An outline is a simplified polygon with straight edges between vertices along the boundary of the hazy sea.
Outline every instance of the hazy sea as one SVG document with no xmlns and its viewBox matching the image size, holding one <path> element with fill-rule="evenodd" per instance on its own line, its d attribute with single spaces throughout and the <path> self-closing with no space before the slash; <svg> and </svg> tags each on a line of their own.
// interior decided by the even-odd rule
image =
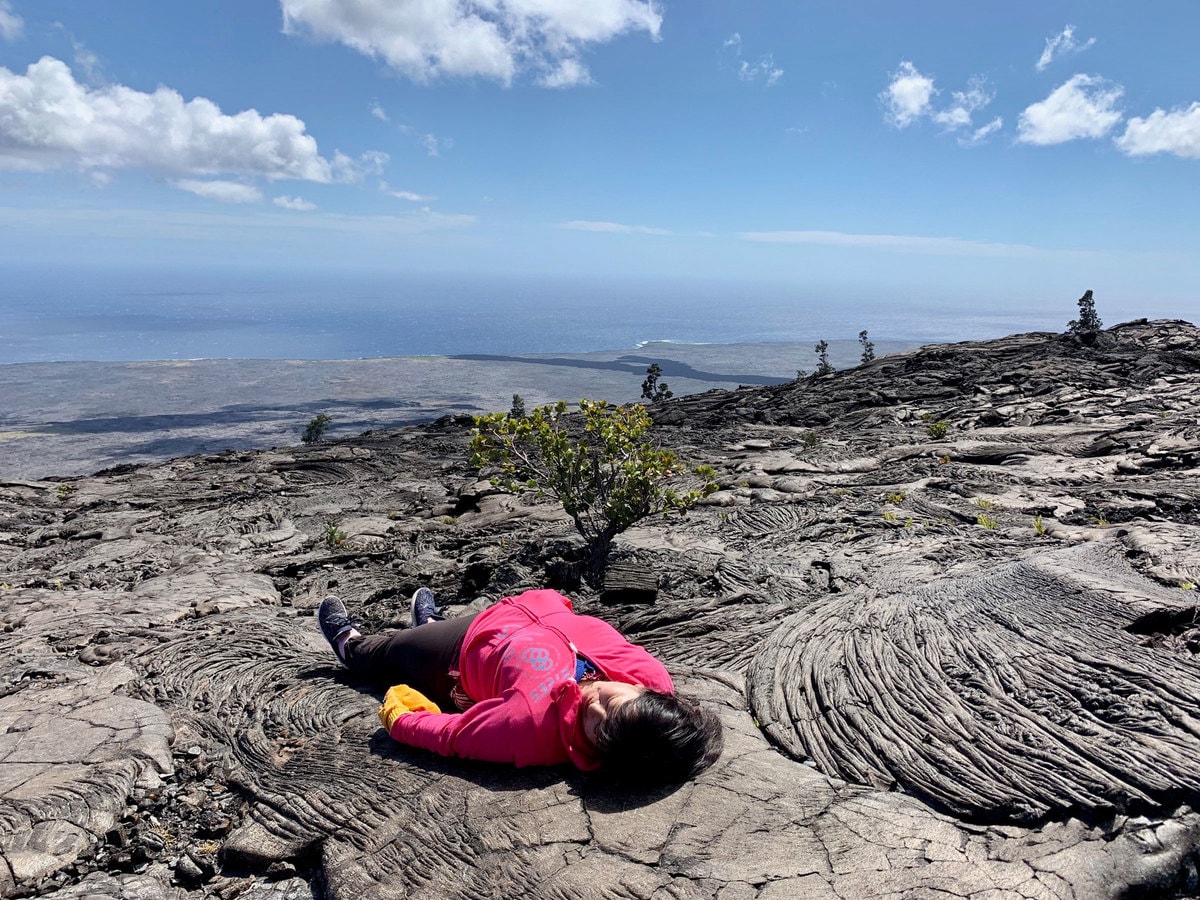
<svg viewBox="0 0 1200 900">
<path fill-rule="evenodd" d="M 218 358 L 325 359 L 459 354 L 575 353 L 636 347 L 644 342 L 733 343 L 854 339 L 865 328 L 874 340 L 936 342 L 978 339 L 1031 330 L 1062 330 L 1074 308 L 1029 304 L 998 308 L 969 299 L 932 301 L 919 296 L 859 297 L 836 291 L 805 290 L 781 285 L 626 279 L 417 276 L 371 273 L 308 274 L 255 272 L 209 272 L 157 269 L 22 269 L 10 266 L 0 273 L 0 363 L 97 360 L 110 361 Z"/>
</svg>

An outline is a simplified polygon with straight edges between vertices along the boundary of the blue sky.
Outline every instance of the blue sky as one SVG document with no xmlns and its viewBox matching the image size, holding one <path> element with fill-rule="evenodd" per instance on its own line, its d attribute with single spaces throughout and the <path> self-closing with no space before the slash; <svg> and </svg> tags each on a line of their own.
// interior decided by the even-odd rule
<svg viewBox="0 0 1200 900">
<path fill-rule="evenodd" d="M 196 3 L 0 0 L 0 264 L 114 263 L 473 274 L 686 277 L 937 296 L 973 291 L 987 304 L 1074 298 L 1085 288 L 1144 314 L 1197 318 L 1200 151 L 1200 67 L 1195 50 L 1200 5 L 1191 0 L 1112 3 L 1017 0 L 1008 3 L 658 0 L 229 0 Z"/>
</svg>

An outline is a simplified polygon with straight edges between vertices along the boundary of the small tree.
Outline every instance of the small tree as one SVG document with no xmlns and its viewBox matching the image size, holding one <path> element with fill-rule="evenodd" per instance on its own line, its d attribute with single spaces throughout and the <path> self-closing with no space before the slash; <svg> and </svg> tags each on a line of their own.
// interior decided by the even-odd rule
<svg viewBox="0 0 1200 900">
<path fill-rule="evenodd" d="M 1068 324 L 1068 333 L 1079 334 L 1101 330 L 1103 325 L 1096 311 L 1093 296 L 1093 291 L 1089 289 L 1084 294 L 1077 302 L 1079 310 L 1079 318 L 1071 320 Z"/>
<path fill-rule="evenodd" d="M 860 362 L 863 364 L 873 361 L 875 357 L 874 343 L 868 339 L 868 331 L 864 329 L 859 333 L 858 338 L 860 344 L 862 348 Z"/>
<path fill-rule="evenodd" d="M 586 579 L 595 586 L 600 586 L 613 539 L 635 523 L 656 514 L 683 513 L 716 489 L 712 467 L 702 466 L 685 475 L 674 452 L 657 448 L 648 435 L 652 422 L 643 404 L 622 407 L 585 399 L 578 404 L 582 419 L 568 417 L 566 402 L 536 408 L 526 417 L 518 419 L 499 413 L 477 417 L 471 445 L 471 464 L 482 469 L 495 466 L 499 472 L 491 481 L 511 491 L 531 490 L 558 499 L 587 544 Z"/>
<path fill-rule="evenodd" d="M 658 363 L 652 363 L 647 370 L 647 376 L 642 385 L 642 398 L 654 403 L 659 403 L 671 398 L 673 393 L 665 382 L 658 383 L 663 371 Z"/>
<path fill-rule="evenodd" d="M 828 343 L 823 338 L 814 347 L 818 360 L 818 365 L 813 375 L 820 376 L 831 374 L 836 370 L 830 362 L 828 356 Z"/>
<path fill-rule="evenodd" d="M 512 401 L 509 415 L 513 418 L 523 418 L 526 414 L 526 407 L 524 399 L 517 393 L 512 394 Z"/>
<path fill-rule="evenodd" d="M 320 413 L 308 422 L 302 437 L 303 443 L 310 445 L 321 441 L 327 427 L 332 420 L 330 415 L 324 413 Z"/>
</svg>

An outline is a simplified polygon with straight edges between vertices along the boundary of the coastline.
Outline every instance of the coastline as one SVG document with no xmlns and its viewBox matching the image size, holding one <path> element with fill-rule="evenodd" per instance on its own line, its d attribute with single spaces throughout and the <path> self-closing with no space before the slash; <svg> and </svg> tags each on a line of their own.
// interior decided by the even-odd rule
<svg viewBox="0 0 1200 900">
<path fill-rule="evenodd" d="M 447 414 L 476 414 L 509 408 L 513 393 L 520 393 L 530 407 L 563 399 L 573 402 L 583 397 L 624 403 L 638 399 L 647 366 L 658 361 L 675 396 L 748 385 L 774 384 L 793 379 L 798 368 L 813 369 L 813 346 L 807 343 L 703 344 L 649 342 L 638 348 L 575 354 L 463 355 L 332 360 L 212 359 L 139 362 L 59 362 L 13 363 L 0 366 L 0 392 L 8 399 L 0 416 L 0 480 L 65 480 L 120 465 L 148 463 L 183 456 L 297 444 L 307 420 L 323 411 L 332 417 L 327 439 L 429 421 Z M 856 341 L 830 341 L 830 358 L 838 369 L 858 364 L 860 348 Z M 916 343 L 878 341 L 878 355 L 915 348 Z"/>
</svg>

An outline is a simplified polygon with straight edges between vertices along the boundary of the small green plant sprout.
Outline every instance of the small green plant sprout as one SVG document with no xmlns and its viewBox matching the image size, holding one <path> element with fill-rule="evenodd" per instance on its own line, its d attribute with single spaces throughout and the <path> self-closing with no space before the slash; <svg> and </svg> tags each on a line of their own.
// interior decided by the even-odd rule
<svg viewBox="0 0 1200 900">
<path fill-rule="evenodd" d="M 337 523 L 333 521 L 329 521 L 325 523 L 323 531 L 323 538 L 326 545 L 331 549 L 339 549 L 345 547 L 348 541 L 348 536 L 345 531 L 341 529 Z"/>
<path fill-rule="evenodd" d="M 914 518 L 910 516 L 905 520 L 904 525 L 905 529 L 909 529 L 913 527 L 915 523 Z"/>
<path fill-rule="evenodd" d="M 1195 590 L 1196 586 L 1194 582 L 1188 581 L 1182 581 L 1179 586 L 1181 589 L 1189 591 Z"/>
<path fill-rule="evenodd" d="M 905 494 L 902 490 L 897 492 L 891 493 L 886 496 L 886 502 L 887 502 L 893 505 L 898 505 L 904 502 L 905 498 Z"/>
<path fill-rule="evenodd" d="M 569 416 L 565 401 L 533 409 L 527 417 L 517 419 L 498 413 L 477 417 L 470 448 L 472 465 L 480 469 L 495 468 L 492 483 L 511 491 L 531 490 L 558 500 L 587 544 L 586 579 L 593 585 L 601 584 L 613 538 L 636 523 L 653 515 L 683 514 L 704 497 L 716 491 L 715 470 L 703 465 L 687 473 L 674 452 L 658 448 L 649 435 L 653 423 L 644 405 L 614 406 L 606 402 L 584 399 L 579 402 L 579 417 Z"/>
<path fill-rule="evenodd" d="M 931 439 L 938 440 L 945 438 L 949 430 L 949 424 L 943 420 L 938 420 L 929 424 L 926 429 L 927 433 Z"/>
<path fill-rule="evenodd" d="M 898 522 L 898 516 L 893 510 L 884 510 L 882 514 L 883 520 L 890 523 Z"/>
<path fill-rule="evenodd" d="M 1038 536 L 1042 536 L 1046 535 L 1047 531 L 1042 515 L 1039 514 L 1034 516 L 1032 522 L 1035 532 Z"/>
<path fill-rule="evenodd" d="M 809 449 L 815 448 L 819 442 L 819 437 L 815 431 L 809 430 L 800 434 L 800 441 L 804 448 Z"/>
<path fill-rule="evenodd" d="M 657 363 L 652 363 L 646 370 L 647 376 L 642 385 L 642 398 L 656 404 L 666 401 L 672 397 L 673 393 L 665 382 L 660 382 L 663 368 Z"/>
<path fill-rule="evenodd" d="M 57 497 L 60 502 L 65 502 L 77 489 L 75 485 L 71 483 L 61 483 L 57 485 L 56 490 Z"/>
<path fill-rule="evenodd" d="M 1091 517 L 1090 520 L 1093 525 L 1100 526 L 1106 526 L 1110 524 L 1109 520 L 1105 517 L 1103 513 L 1097 513 L 1096 515 Z"/>
<path fill-rule="evenodd" d="M 933 414 L 928 411 L 921 413 L 920 417 L 922 421 L 928 422 L 933 420 Z"/>
<path fill-rule="evenodd" d="M 996 528 L 999 523 L 997 519 L 984 513 L 980 513 L 976 518 L 977 525 L 986 529 L 993 530 Z"/>
<path fill-rule="evenodd" d="M 937 461 L 939 465 L 948 465 L 951 461 L 951 457 L 948 455 L 941 455 Z"/>
<path fill-rule="evenodd" d="M 325 432 L 333 417 L 326 413 L 319 413 L 308 422 L 302 437 L 303 444 L 310 445 L 319 443 L 323 438 Z"/>
<path fill-rule="evenodd" d="M 994 502 L 985 498 L 978 497 L 980 498 L 973 498 L 971 502 L 981 509 L 988 510 L 992 510 L 996 508 L 997 504 Z"/>
<path fill-rule="evenodd" d="M 861 364 L 865 364 L 874 360 L 875 356 L 874 343 L 868 339 L 868 331 L 864 329 L 858 334 L 858 339 L 862 349 L 860 359 Z"/>
<path fill-rule="evenodd" d="M 458 516 L 449 515 L 445 515 L 440 518 L 440 523 L 451 526 L 457 524 L 458 520 Z"/>
<path fill-rule="evenodd" d="M 513 418 L 523 418 L 526 414 L 526 405 L 523 397 L 517 393 L 513 393 L 509 416 Z"/>
<path fill-rule="evenodd" d="M 828 343 L 823 338 L 814 346 L 814 350 L 817 356 L 818 364 L 814 374 L 816 376 L 822 376 L 831 374 L 836 371 L 829 359 L 828 352 Z"/>
<path fill-rule="evenodd" d="M 1096 311 L 1093 295 L 1093 291 L 1088 289 L 1077 302 L 1079 310 L 1079 318 L 1071 320 L 1068 324 L 1068 333 L 1079 334 L 1098 331 L 1104 327 Z"/>
</svg>

